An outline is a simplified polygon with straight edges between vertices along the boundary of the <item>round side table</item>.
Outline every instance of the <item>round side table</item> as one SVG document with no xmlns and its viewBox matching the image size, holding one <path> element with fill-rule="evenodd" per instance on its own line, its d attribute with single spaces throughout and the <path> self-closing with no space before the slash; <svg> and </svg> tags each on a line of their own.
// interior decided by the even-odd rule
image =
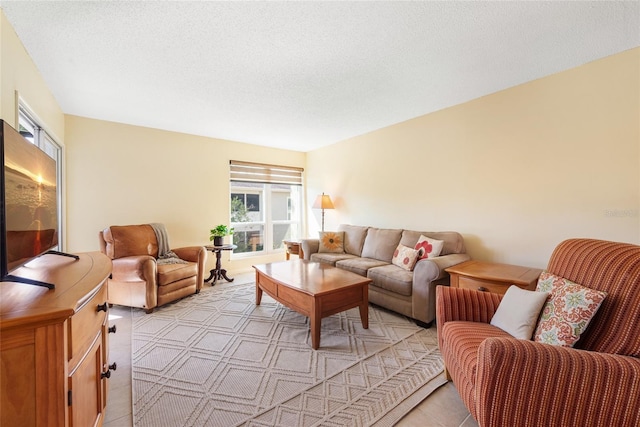
<svg viewBox="0 0 640 427">
<path fill-rule="evenodd" d="M 224 279 L 229 282 L 233 282 L 234 278 L 228 278 L 226 269 L 222 269 L 221 256 L 222 251 L 231 251 L 237 248 L 237 245 L 231 244 L 219 246 L 214 246 L 210 245 L 204 247 L 209 251 L 213 252 L 216 256 L 216 264 L 214 269 L 210 270 L 210 276 L 203 281 L 208 282 L 212 279 L 212 286 L 214 286 L 219 279 Z"/>
</svg>

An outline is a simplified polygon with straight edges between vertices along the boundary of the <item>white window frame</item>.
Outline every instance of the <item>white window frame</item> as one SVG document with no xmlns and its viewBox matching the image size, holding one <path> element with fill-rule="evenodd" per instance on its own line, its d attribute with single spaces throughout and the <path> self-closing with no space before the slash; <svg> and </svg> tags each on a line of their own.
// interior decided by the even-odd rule
<svg viewBox="0 0 640 427">
<path fill-rule="evenodd" d="M 286 248 L 283 243 L 273 250 L 275 237 L 273 232 L 274 226 L 281 224 L 290 224 L 297 225 L 297 229 L 300 235 L 292 237 L 292 239 L 298 239 L 302 237 L 304 224 L 303 219 L 303 188 L 301 184 L 282 182 L 265 182 L 247 181 L 261 184 L 261 188 L 249 185 L 242 187 L 242 181 L 234 180 L 232 175 L 230 180 L 229 201 L 229 211 L 231 217 L 231 194 L 254 194 L 258 193 L 261 195 L 260 204 L 260 211 L 262 215 L 259 221 L 231 223 L 231 227 L 238 227 L 241 225 L 258 225 L 263 227 L 263 234 L 262 239 L 263 249 L 258 251 L 252 251 L 239 253 L 231 252 L 231 259 L 237 259 L 276 254 L 285 252 Z M 294 197 L 290 190 L 272 188 L 279 184 L 290 185 L 299 187 L 297 204 L 298 208 L 298 218 L 289 218 L 282 220 L 274 220 L 272 215 L 273 207 L 272 193 L 277 192 L 292 194 L 288 197 Z M 295 168 L 290 169 L 298 169 L 301 178 L 303 169 Z"/>
</svg>

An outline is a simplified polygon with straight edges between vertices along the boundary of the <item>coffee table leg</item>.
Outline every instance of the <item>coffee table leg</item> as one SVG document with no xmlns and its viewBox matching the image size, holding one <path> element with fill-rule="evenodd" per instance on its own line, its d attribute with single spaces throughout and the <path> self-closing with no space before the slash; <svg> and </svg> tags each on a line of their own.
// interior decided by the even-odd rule
<svg viewBox="0 0 640 427">
<path fill-rule="evenodd" d="M 322 318 L 321 313 L 320 303 L 316 300 L 314 300 L 311 312 L 310 321 L 310 327 L 312 344 L 312 348 L 316 351 L 319 347 L 320 342 L 321 322 Z"/>
<path fill-rule="evenodd" d="M 310 319 L 311 338 L 312 344 L 312 348 L 316 351 L 319 347 L 320 340 L 321 318 L 318 316 L 312 316 Z"/>
<path fill-rule="evenodd" d="M 362 326 L 364 329 L 368 329 L 368 301 L 367 303 L 361 304 L 359 307 L 360 314 Z"/>
<path fill-rule="evenodd" d="M 368 329 L 368 284 L 365 284 L 362 288 L 362 302 L 359 306 L 361 321 L 362 325 L 364 329 Z"/>
<path fill-rule="evenodd" d="M 256 305 L 260 305 L 263 292 L 259 285 L 260 281 L 260 276 L 257 272 L 256 274 Z"/>
</svg>

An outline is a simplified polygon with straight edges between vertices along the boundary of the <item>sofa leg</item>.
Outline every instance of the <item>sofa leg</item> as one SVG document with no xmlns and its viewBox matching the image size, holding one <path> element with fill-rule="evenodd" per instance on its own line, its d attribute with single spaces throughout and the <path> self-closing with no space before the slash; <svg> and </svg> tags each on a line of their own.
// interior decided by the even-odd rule
<svg viewBox="0 0 640 427">
<path fill-rule="evenodd" d="M 444 371 L 445 379 L 450 382 L 451 380 L 452 382 L 452 380 L 451 376 L 446 367 L 445 365 Z"/>
<path fill-rule="evenodd" d="M 431 327 L 433 325 L 433 321 L 426 323 L 419 320 L 415 320 L 417 326 L 427 329 Z"/>
</svg>

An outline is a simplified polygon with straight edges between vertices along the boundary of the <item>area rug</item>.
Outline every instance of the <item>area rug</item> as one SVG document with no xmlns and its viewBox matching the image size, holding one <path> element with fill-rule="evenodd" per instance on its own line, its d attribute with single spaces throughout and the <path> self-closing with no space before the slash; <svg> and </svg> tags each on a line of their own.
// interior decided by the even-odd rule
<svg viewBox="0 0 640 427">
<path fill-rule="evenodd" d="M 265 294 L 259 307 L 255 305 L 255 283 L 225 283 L 211 287 L 206 285 L 201 293 L 159 308 L 149 315 L 139 310 L 133 314 L 132 381 L 134 426 L 198 426 L 381 426 L 392 425 L 445 381 L 435 331 L 419 327 L 403 316 L 372 306 L 369 311 L 369 329 L 362 329 L 358 308 L 322 319 L 320 349 L 311 349 L 308 319 L 279 304 Z"/>
</svg>

